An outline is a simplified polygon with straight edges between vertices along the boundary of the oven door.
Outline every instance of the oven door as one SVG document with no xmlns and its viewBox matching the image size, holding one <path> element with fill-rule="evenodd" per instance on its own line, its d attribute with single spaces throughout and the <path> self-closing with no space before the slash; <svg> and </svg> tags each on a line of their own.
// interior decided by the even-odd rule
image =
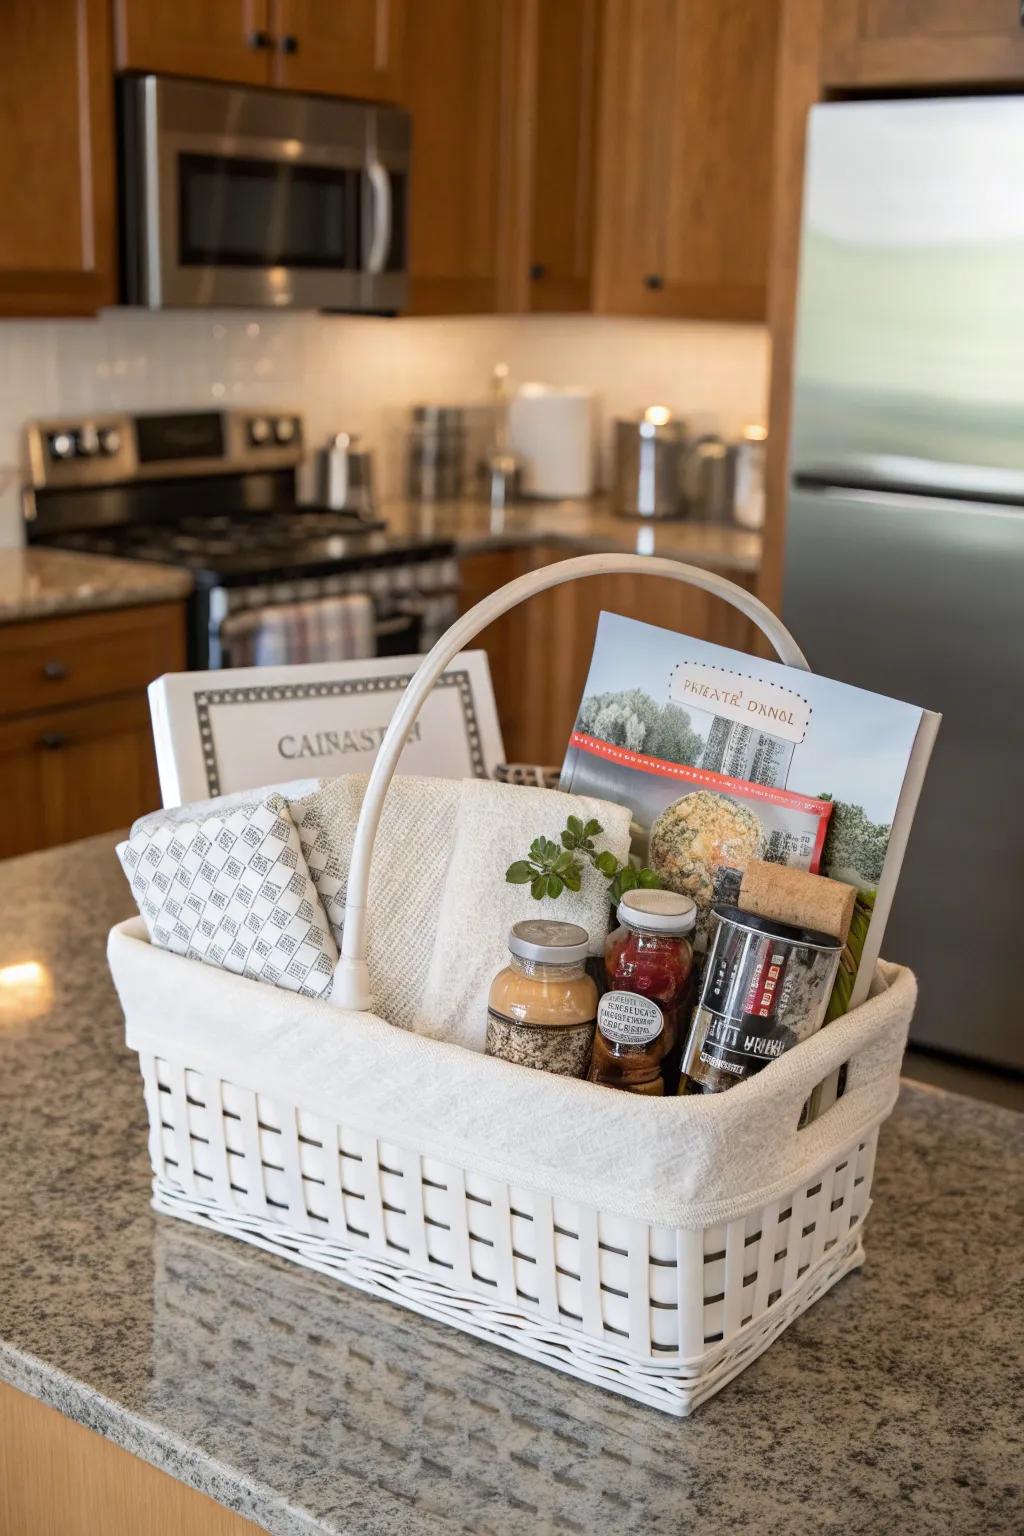
<svg viewBox="0 0 1024 1536">
<path fill-rule="evenodd" d="M 231 306 L 395 312 L 406 300 L 406 216 L 409 145 L 408 119 L 399 111 L 334 100 L 145 76 L 122 81 L 123 253 L 127 300 L 153 308 Z"/>
</svg>

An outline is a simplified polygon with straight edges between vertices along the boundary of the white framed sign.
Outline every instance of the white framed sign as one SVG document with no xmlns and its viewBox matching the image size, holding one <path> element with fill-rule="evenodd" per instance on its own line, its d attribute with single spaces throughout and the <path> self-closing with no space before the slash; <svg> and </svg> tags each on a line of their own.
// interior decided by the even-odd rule
<svg viewBox="0 0 1024 1536">
<path fill-rule="evenodd" d="M 162 798 L 165 807 L 295 780 L 369 771 L 398 701 L 422 657 L 406 656 L 354 661 L 165 674 L 150 685 L 149 698 Z M 486 652 L 467 650 L 450 662 L 423 708 L 400 760 L 398 772 L 451 778 L 490 777 L 504 753 Z"/>
</svg>

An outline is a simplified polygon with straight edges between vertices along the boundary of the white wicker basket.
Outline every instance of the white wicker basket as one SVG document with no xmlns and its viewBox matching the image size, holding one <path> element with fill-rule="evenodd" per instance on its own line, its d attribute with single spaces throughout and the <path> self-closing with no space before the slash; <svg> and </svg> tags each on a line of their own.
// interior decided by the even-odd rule
<svg viewBox="0 0 1024 1536">
<path fill-rule="evenodd" d="M 869 1202 L 878 1125 L 892 1107 L 915 991 L 909 973 L 881 967 L 873 998 L 729 1093 L 723 1100 L 632 1101 L 629 1110 L 706 1135 L 709 1165 L 730 1154 L 723 1125 L 747 1132 L 735 1188 L 715 1205 L 684 1204 L 676 1221 L 650 1221 L 618 1190 L 602 1206 L 568 1194 L 547 1175 L 533 1177 L 526 1148 L 520 1177 L 497 1177 L 490 1145 L 454 1141 L 463 1155 L 437 1157 L 438 1139 L 393 1119 L 387 1127 L 366 1123 L 365 1107 L 336 1084 L 330 1106 L 314 1091 L 301 1101 L 275 1080 L 248 1083 L 230 1060 L 224 1016 L 238 1033 L 270 990 L 149 947 L 140 921 L 113 930 L 109 958 L 128 1021 L 129 1042 L 139 1051 L 149 1120 L 155 1208 L 258 1246 L 586 1380 L 683 1416 L 736 1375 L 863 1256 L 861 1233 Z M 351 868 L 340 982 L 358 1019 L 288 994 L 289 1019 L 314 1034 L 367 1026 L 359 1049 L 371 1051 L 380 1022 L 369 1014 L 361 913 L 380 806 L 407 732 L 435 676 L 474 633 L 524 596 L 563 580 L 609 570 L 639 571 L 693 581 L 743 608 L 766 632 L 787 662 L 807 665 L 779 622 L 748 594 L 717 577 L 668 561 L 594 555 L 523 577 L 467 614 L 423 661 L 391 726 L 367 790 Z M 220 1047 L 180 1049 L 181 1034 L 166 1027 L 166 1000 L 180 979 L 183 996 L 220 1017 Z M 798 1130 L 799 1110 L 813 1087 L 848 1060 L 848 1092 L 813 1125 Z M 459 1049 L 387 1029 L 390 1051 L 451 1052 Z M 571 1084 L 583 1114 L 607 1106 L 611 1090 Z M 459 1051 L 471 1073 L 525 1072 Z M 536 1075 L 537 1092 L 561 1081 Z"/>
</svg>

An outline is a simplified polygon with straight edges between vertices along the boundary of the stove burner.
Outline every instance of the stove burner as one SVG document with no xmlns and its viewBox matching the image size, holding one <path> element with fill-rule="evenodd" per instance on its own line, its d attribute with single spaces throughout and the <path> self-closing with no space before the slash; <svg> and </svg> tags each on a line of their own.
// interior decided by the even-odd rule
<svg viewBox="0 0 1024 1536">
<path fill-rule="evenodd" d="M 284 571 L 291 565 L 306 565 L 312 560 L 331 562 L 356 551 L 362 541 L 387 526 L 381 521 L 363 520 L 355 514 L 334 510 L 314 511 L 297 509 L 262 513 L 229 512 L 206 515 L 189 514 L 170 522 L 128 524 L 105 529 L 89 529 L 63 535 L 62 545 L 98 553 L 187 566 L 194 570 L 213 568 L 225 562 L 251 564 L 274 562 Z"/>
</svg>

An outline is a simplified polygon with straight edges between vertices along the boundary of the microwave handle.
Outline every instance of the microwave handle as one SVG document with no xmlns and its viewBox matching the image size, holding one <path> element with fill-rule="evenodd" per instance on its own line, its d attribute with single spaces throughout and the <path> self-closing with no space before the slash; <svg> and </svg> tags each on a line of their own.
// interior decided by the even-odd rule
<svg viewBox="0 0 1024 1536">
<path fill-rule="evenodd" d="M 391 238 L 392 208 L 390 175 L 384 165 L 375 158 L 369 161 L 366 168 L 372 193 L 373 207 L 372 235 L 366 259 L 366 270 L 372 275 L 377 275 L 384 270 Z"/>
</svg>

